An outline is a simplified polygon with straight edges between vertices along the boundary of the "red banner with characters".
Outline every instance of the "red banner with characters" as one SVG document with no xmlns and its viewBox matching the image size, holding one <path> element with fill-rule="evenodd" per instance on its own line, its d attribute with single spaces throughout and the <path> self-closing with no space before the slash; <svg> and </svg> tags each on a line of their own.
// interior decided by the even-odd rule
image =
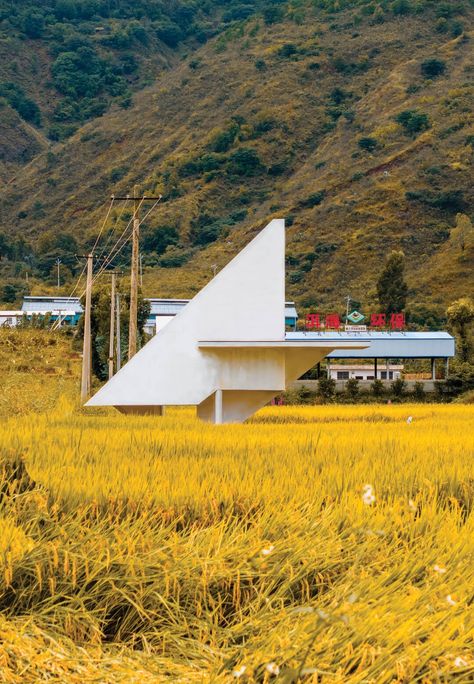
<svg viewBox="0 0 474 684">
<path fill-rule="evenodd" d="M 305 330 L 339 330 L 344 327 L 340 315 L 336 313 L 329 313 L 325 314 L 317 313 L 307 313 L 305 321 Z M 387 329 L 395 331 L 404 330 L 406 326 L 405 314 L 402 312 L 389 314 L 383 313 L 371 313 L 369 316 L 369 327 L 376 329 Z"/>
</svg>

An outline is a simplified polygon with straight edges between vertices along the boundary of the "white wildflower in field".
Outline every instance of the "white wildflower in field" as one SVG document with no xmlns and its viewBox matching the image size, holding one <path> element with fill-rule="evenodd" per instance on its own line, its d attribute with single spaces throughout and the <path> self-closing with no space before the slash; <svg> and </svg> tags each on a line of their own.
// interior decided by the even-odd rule
<svg viewBox="0 0 474 684">
<path fill-rule="evenodd" d="M 376 501 L 375 496 L 373 492 L 373 488 L 372 486 L 367 484 L 368 485 L 364 485 L 362 499 L 365 505 L 371 505 Z"/>
<path fill-rule="evenodd" d="M 271 554 L 275 548 L 274 545 L 270 545 L 269 547 L 265 548 L 261 551 L 262 555 L 267 556 Z"/>
<path fill-rule="evenodd" d="M 245 665 L 242 665 L 241 667 L 233 671 L 232 674 L 234 678 L 238 679 L 243 676 L 246 670 L 247 669 Z"/>
<path fill-rule="evenodd" d="M 417 511 L 417 507 L 415 503 L 412 499 L 409 499 L 408 503 L 408 507 L 409 507 L 411 511 L 415 512 Z"/>
<path fill-rule="evenodd" d="M 442 567 L 437 564 L 436 563 L 433 567 L 433 571 L 441 575 L 445 573 L 446 573 L 446 568 Z"/>
<path fill-rule="evenodd" d="M 411 424 L 413 420 L 413 417 L 411 416 L 410 415 L 407 419 L 407 424 Z"/>
<path fill-rule="evenodd" d="M 280 668 L 275 662 L 271 662 L 266 665 L 266 671 L 270 674 L 274 676 L 278 676 L 280 672 Z"/>
<path fill-rule="evenodd" d="M 461 667 L 467 667 L 468 664 L 466 660 L 459 656 L 455 658 L 454 663 L 455 667 L 463 668 Z"/>
<path fill-rule="evenodd" d="M 446 598 L 447 603 L 452 606 L 458 605 L 457 604 L 457 602 L 450 596 L 452 595 L 448 595 Z"/>
</svg>

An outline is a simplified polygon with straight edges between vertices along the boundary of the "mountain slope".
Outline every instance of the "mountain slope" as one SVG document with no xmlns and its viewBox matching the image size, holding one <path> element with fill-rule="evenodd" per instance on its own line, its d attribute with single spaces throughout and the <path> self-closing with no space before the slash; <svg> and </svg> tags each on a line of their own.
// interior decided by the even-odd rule
<svg viewBox="0 0 474 684">
<path fill-rule="evenodd" d="M 431 2 L 419 13 L 366 15 L 352 2 L 349 8 L 335 14 L 302 4 L 299 12 L 271 25 L 254 18 L 234 26 L 161 75 L 152 86 L 136 95 L 134 106 L 125 110 L 119 108 L 87 124 L 65 142 L 36 157 L 2 192 L 2 224 L 12 234 L 26 238 L 39 258 L 46 235 L 62 230 L 86 245 L 104 216 L 109 194 L 130 192 L 136 182 L 142 191 L 164 194 L 164 200 L 143 231 L 146 292 L 158 296 L 189 296 L 199 289 L 217 266 L 225 264 L 270 216 L 285 215 L 288 219 L 288 294 L 304 306 L 341 307 L 343 297 L 348 294 L 365 306 L 374 305 L 374 283 L 386 253 L 398 247 L 406 252 L 412 308 L 440 313 L 447 302 L 473 289 L 473 247 L 469 239 L 464 250 L 449 244 L 457 213 L 472 213 L 471 163 L 472 159 L 472 37 L 457 30 L 438 30 L 440 18 Z M 130 213 L 116 206 L 111 215 L 120 234 Z M 466 8 L 462 20 L 467 26 L 474 13 Z M 167 245 L 157 235 L 169 235 Z"/>
</svg>

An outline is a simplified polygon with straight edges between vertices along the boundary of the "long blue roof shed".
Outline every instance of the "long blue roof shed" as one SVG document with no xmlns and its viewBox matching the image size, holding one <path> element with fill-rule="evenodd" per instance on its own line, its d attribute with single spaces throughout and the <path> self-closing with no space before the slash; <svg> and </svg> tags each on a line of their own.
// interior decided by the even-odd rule
<svg viewBox="0 0 474 684">
<path fill-rule="evenodd" d="M 362 359 L 378 358 L 391 359 L 428 358 L 433 359 L 437 358 L 448 359 L 455 356 L 455 339 L 448 333 L 443 331 L 437 332 L 391 332 L 387 331 L 345 332 L 293 332 L 285 334 L 287 340 L 310 341 L 317 339 L 347 341 L 357 341 L 371 343 L 367 349 L 359 350 L 337 350 L 328 355 L 329 359 L 339 358 Z"/>
</svg>

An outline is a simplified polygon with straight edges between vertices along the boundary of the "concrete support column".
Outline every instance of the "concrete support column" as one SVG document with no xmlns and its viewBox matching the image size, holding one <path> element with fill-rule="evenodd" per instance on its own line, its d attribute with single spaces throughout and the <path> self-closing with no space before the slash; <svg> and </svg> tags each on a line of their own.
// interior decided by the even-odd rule
<svg viewBox="0 0 474 684">
<path fill-rule="evenodd" d="M 222 424 L 223 420 L 223 393 L 221 389 L 217 389 L 215 393 L 215 424 Z"/>
<path fill-rule="evenodd" d="M 327 377 L 329 380 L 331 376 L 330 361 L 331 360 L 327 359 Z"/>
<path fill-rule="evenodd" d="M 386 380 L 388 383 L 389 379 L 390 361 L 387 357 L 386 362 Z"/>
<path fill-rule="evenodd" d="M 437 359 L 433 358 L 431 360 L 431 370 L 432 380 L 435 381 L 436 379 L 436 360 Z"/>
</svg>

